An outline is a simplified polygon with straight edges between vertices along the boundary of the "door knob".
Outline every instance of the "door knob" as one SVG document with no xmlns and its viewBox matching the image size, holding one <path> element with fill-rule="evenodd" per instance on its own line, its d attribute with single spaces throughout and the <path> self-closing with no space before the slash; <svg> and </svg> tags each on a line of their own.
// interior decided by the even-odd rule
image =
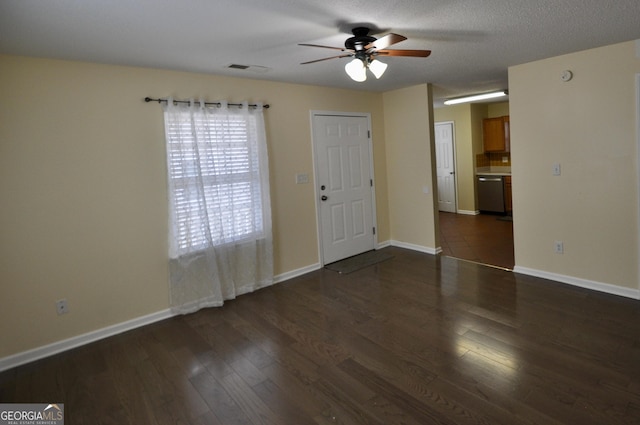
<svg viewBox="0 0 640 425">
<path fill-rule="evenodd" d="M 325 195 L 323 195 L 321 198 L 322 201 L 325 201 L 329 198 Z"/>
</svg>

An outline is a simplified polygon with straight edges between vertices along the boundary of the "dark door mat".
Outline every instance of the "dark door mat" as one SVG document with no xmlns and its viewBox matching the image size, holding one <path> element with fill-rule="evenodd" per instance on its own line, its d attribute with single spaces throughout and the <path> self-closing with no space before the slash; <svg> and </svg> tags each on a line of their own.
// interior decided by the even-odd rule
<svg viewBox="0 0 640 425">
<path fill-rule="evenodd" d="M 325 268 L 343 274 L 347 274 L 378 263 L 393 258 L 393 255 L 379 251 L 373 250 L 349 258 L 325 265 Z"/>
</svg>

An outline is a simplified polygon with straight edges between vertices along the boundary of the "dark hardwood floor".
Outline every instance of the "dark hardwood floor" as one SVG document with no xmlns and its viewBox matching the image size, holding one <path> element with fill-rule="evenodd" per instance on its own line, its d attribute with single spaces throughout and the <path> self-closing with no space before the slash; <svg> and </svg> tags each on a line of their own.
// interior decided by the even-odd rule
<svg viewBox="0 0 640 425">
<path fill-rule="evenodd" d="M 0 374 L 0 400 L 4 402 L 65 402 L 66 424 L 249 424 L 414 424 L 548 424 L 640 424 L 640 301 L 602 294 L 455 259 L 396 248 L 385 248 L 394 258 L 347 275 L 323 269 L 227 302 L 224 306 L 176 317 L 41 360 Z"/>
<path fill-rule="evenodd" d="M 467 215 L 444 212 L 439 212 L 440 242 L 443 255 L 509 269 L 513 269 L 515 264 L 514 254 L 513 225 L 511 221 L 500 220 L 500 216 L 489 214 Z"/>
</svg>

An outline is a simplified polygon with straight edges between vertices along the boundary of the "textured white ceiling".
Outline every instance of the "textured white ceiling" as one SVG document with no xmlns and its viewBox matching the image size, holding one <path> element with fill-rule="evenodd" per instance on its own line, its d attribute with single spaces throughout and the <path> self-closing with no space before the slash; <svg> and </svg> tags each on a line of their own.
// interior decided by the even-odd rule
<svg viewBox="0 0 640 425">
<path fill-rule="evenodd" d="M 139 0 L 131 1 L 45 0 L 0 0 L 0 53 L 191 71 L 288 82 L 375 91 L 384 91 L 428 82 L 433 84 L 436 103 L 445 98 L 507 87 L 507 68 L 512 65 L 629 40 L 640 39 L 640 0 L 443 0 L 204 0 Z M 352 28 L 361 24 L 375 28 L 378 36 L 391 32 L 407 36 L 408 40 L 390 47 L 401 49 L 429 49 L 434 53 L 427 58 L 384 57 L 390 67 L 380 80 L 370 77 L 364 84 L 351 81 L 344 72 L 345 58 L 304 65 L 299 63 L 334 55 L 338 51 L 298 46 L 298 42 L 342 47 Z M 231 63 L 267 67 L 267 72 L 227 69 Z"/>
</svg>

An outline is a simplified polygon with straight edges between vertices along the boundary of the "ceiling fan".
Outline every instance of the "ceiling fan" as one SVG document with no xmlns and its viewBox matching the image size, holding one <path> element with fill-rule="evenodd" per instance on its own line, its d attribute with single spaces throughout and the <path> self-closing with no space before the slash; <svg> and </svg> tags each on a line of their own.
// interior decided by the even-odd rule
<svg viewBox="0 0 640 425">
<path fill-rule="evenodd" d="M 304 62 L 300 64 L 309 64 L 331 59 L 353 57 L 354 59 L 345 65 L 345 69 L 348 75 L 355 81 L 361 82 L 366 80 L 366 69 L 368 68 L 377 78 L 381 78 L 388 65 L 381 62 L 376 57 L 381 56 L 427 57 L 431 54 L 431 50 L 388 50 L 387 47 L 408 39 L 401 35 L 390 33 L 378 39 L 369 35 L 370 29 L 366 27 L 357 27 L 352 29 L 353 36 L 345 40 L 345 48 L 303 43 L 298 45 L 305 46 L 325 48 L 339 50 L 346 53 L 338 55 L 320 59 Z"/>
</svg>

